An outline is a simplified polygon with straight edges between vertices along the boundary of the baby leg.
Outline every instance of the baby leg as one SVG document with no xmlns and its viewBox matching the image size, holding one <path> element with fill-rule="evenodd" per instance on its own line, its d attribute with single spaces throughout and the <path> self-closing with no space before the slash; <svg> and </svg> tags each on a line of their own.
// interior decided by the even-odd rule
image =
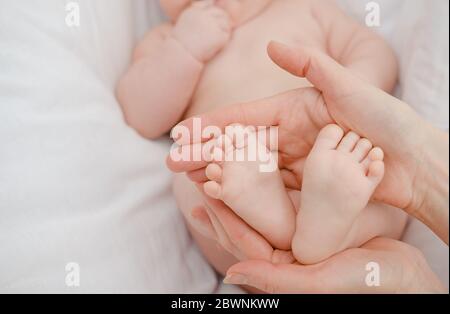
<svg viewBox="0 0 450 314">
<path fill-rule="evenodd" d="M 239 143 L 226 136 L 222 136 L 220 145 L 216 145 L 216 157 L 217 162 L 211 163 L 207 168 L 207 176 L 211 180 L 204 185 L 205 192 L 211 197 L 222 200 L 238 215 L 251 226 L 265 237 L 275 248 L 287 250 L 291 249 L 291 243 L 295 230 L 295 220 L 296 210 L 287 192 L 275 159 L 264 143 L 259 140 L 257 132 L 249 132 L 244 143 Z"/>
</svg>

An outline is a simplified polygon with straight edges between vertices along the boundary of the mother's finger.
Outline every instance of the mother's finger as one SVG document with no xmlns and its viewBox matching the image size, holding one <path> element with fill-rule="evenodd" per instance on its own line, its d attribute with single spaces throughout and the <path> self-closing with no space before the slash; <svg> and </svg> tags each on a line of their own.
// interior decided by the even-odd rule
<svg viewBox="0 0 450 314">
<path fill-rule="evenodd" d="M 225 282 L 233 284 L 245 284 L 270 293 L 385 293 L 408 292 L 440 292 L 445 291 L 440 282 L 430 268 L 420 252 L 416 249 L 402 242 L 390 239 L 377 238 L 368 242 L 360 248 L 350 249 L 337 254 L 325 261 L 315 265 L 276 265 L 263 261 L 245 261 L 232 266 L 228 271 Z"/>
<path fill-rule="evenodd" d="M 237 247 L 234 244 L 229 237 L 223 226 L 213 211 L 208 207 L 207 211 L 210 218 L 215 231 L 217 235 L 217 241 L 223 249 L 224 249 L 238 260 L 246 260 L 246 258 L 242 251 Z"/>
<path fill-rule="evenodd" d="M 274 253 L 272 246 L 258 233 L 247 224 L 228 207 L 223 202 L 210 198 L 204 194 L 206 204 L 217 220 L 231 243 L 235 249 L 239 253 L 237 257 L 241 259 L 259 259 L 271 261 Z"/>
<path fill-rule="evenodd" d="M 322 263 L 315 265 L 283 264 L 275 265 L 269 262 L 256 260 L 240 262 L 229 269 L 226 276 L 225 283 L 251 286 L 260 290 L 270 293 L 367 293 L 394 292 L 392 284 L 393 278 L 383 279 L 382 286 L 370 286 L 366 284 L 366 278 L 368 274 L 366 266 L 373 262 L 383 260 L 383 252 L 378 256 L 375 254 L 366 254 L 370 251 L 355 249 L 351 249 L 345 254 L 339 254 Z M 399 272 L 394 272 L 386 266 L 381 267 L 386 276 L 399 276 Z M 394 265 L 396 261 L 391 261 Z"/>
<path fill-rule="evenodd" d="M 193 143 L 199 143 L 208 141 L 212 136 L 203 136 L 202 131 L 211 128 L 215 128 L 223 134 L 226 127 L 232 124 L 240 124 L 245 126 L 262 127 L 267 127 L 278 126 L 283 118 L 285 118 L 286 112 L 292 112 L 289 107 L 299 106 L 306 103 L 312 106 L 316 104 L 319 92 L 312 88 L 306 88 L 286 92 L 269 98 L 243 104 L 237 104 L 225 107 L 221 107 L 213 111 L 186 120 L 178 124 L 175 128 L 184 131 L 179 133 L 185 135 L 175 139 L 177 145 L 187 145 Z M 205 132 L 209 135 L 216 132 Z"/>
<path fill-rule="evenodd" d="M 211 227 L 214 231 L 214 238 L 213 239 L 217 241 L 223 248 L 239 260 L 245 260 L 243 254 L 238 248 L 234 246 L 222 224 L 213 210 L 209 207 L 206 201 L 204 207 L 205 211 L 208 216 Z M 203 184 L 197 183 L 195 185 L 199 192 L 206 198 L 206 194 L 203 191 Z"/>
<path fill-rule="evenodd" d="M 227 273 L 224 283 L 240 285 L 247 285 L 268 293 L 313 293 L 322 291 L 319 287 L 322 281 L 318 274 L 315 267 L 308 267 L 292 264 L 284 264 L 275 265 L 269 262 L 253 260 L 254 261 L 245 261 L 231 267 Z"/>
<path fill-rule="evenodd" d="M 191 216 L 194 220 L 194 226 L 197 232 L 198 232 L 208 239 L 217 240 L 218 236 L 213 225 L 211 220 L 208 214 L 206 209 L 202 206 L 198 206 L 191 210 Z"/>
</svg>

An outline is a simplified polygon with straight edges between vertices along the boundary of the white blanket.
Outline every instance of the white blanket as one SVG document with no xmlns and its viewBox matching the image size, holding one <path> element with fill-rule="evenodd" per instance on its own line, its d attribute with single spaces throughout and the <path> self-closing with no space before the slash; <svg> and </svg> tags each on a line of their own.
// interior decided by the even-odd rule
<svg viewBox="0 0 450 314">
<path fill-rule="evenodd" d="M 114 94 L 116 82 L 127 66 L 137 37 L 143 30 L 136 27 L 136 14 L 150 10 L 144 1 L 103 0 L 80 0 L 80 27 L 69 28 L 65 23 L 66 16 L 65 5 L 70 1 L 50 0 L 35 1 L 21 0 L 0 0 L 0 134 L 0 292 L 109 292 L 206 293 L 214 291 L 216 284 L 215 274 L 203 259 L 189 236 L 171 195 L 170 175 L 165 166 L 165 157 L 169 148 L 169 140 L 149 142 L 141 138 L 125 124 Z M 77 263 L 80 270 L 80 286 L 74 278 L 77 268 L 64 269 L 68 263 Z"/>
<path fill-rule="evenodd" d="M 3 119 L 0 132 L 0 292 L 167 292 L 212 292 L 216 290 L 217 279 L 190 239 L 170 192 L 170 175 L 163 164 L 169 141 L 145 141 L 125 124 L 114 96 L 114 86 L 128 64 L 132 49 L 139 37 L 161 17 L 154 0 L 80 0 L 80 27 L 69 28 L 65 23 L 67 1 L 61 0 L 0 0 L 0 115 Z M 382 31 L 395 46 L 402 61 L 402 94 L 419 112 L 439 126 L 448 129 L 448 52 L 448 36 L 437 34 L 436 29 L 448 32 L 448 15 L 448 2 L 444 0 L 382 0 Z M 448 281 L 448 249 L 425 230 L 418 232 L 414 223 L 408 233 L 408 240 L 421 248 L 442 278 Z M 342 0 L 359 19 L 364 17 L 364 0 Z M 67 263 L 76 263 L 80 268 L 80 286 L 70 286 L 72 273 L 65 270 Z M 428 10 L 421 9 L 426 2 Z"/>
</svg>

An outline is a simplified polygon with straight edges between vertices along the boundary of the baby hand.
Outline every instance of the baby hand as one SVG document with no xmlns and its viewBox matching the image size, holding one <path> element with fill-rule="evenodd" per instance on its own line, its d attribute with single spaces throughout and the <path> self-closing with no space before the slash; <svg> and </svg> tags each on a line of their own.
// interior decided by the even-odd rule
<svg viewBox="0 0 450 314">
<path fill-rule="evenodd" d="M 213 5 L 213 1 L 196 2 L 192 5 L 181 14 L 173 30 L 173 37 L 179 41 L 195 58 L 202 62 L 207 62 L 223 49 L 230 39 L 232 30 L 231 21 L 227 13 L 221 9 Z"/>
</svg>

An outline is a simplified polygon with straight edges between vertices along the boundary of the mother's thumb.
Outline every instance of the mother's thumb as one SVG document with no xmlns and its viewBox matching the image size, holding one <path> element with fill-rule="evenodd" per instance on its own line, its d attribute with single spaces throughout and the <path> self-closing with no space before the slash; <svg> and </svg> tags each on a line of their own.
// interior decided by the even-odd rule
<svg viewBox="0 0 450 314">
<path fill-rule="evenodd" d="M 272 41 L 268 47 L 268 53 L 271 59 L 279 66 L 283 69 L 296 76 L 306 78 L 318 89 L 326 93 L 342 93 L 351 85 L 354 89 L 354 84 L 358 83 L 360 80 L 344 67 L 323 52 L 315 48 L 300 46 L 291 47 L 284 44 Z"/>
</svg>

